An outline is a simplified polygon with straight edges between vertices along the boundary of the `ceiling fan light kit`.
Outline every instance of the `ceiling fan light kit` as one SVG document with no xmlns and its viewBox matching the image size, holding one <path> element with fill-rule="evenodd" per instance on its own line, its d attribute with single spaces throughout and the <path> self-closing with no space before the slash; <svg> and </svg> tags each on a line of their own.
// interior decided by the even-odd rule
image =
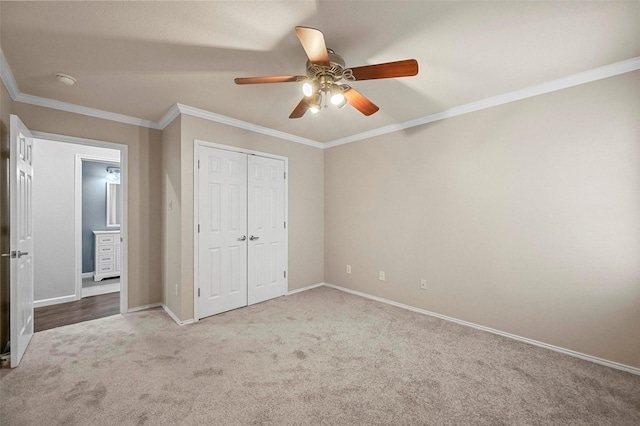
<svg viewBox="0 0 640 426">
<path fill-rule="evenodd" d="M 330 102 L 334 105 L 338 105 L 347 99 L 344 96 L 342 87 L 336 84 L 334 84 L 331 88 L 331 95 Z"/>
<path fill-rule="evenodd" d="M 306 81 L 302 86 L 302 90 L 305 97 L 310 97 L 311 95 L 317 91 L 317 83 L 314 81 Z"/>
<path fill-rule="evenodd" d="M 302 89 L 304 97 L 292 112 L 289 118 L 301 118 L 307 110 L 315 114 L 320 111 L 323 101 L 326 109 L 328 102 L 342 109 L 348 103 L 365 115 L 368 116 L 378 111 L 379 107 L 347 84 L 340 84 L 340 80 L 354 81 L 415 76 L 418 72 L 418 65 L 415 59 L 406 60 L 351 68 L 345 68 L 345 60 L 331 49 L 327 49 L 322 32 L 316 29 L 304 27 L 295 27 L 296 33 L 308 58 L 306 66 L 306 76 L 278 76 L 235 78 L 235 84 L 252 84 L 294 82 L 303 82 Z"/>
<path fill-rule="evenodd" d="M 309 110 L 314 114 L 320 111 L 321 107 L 322 97 L 320 92 L 315 92 L 317 93 L 310 95 L 312 96 L 307 97 L 303 100 L 307 105 Z"/>
</svg>

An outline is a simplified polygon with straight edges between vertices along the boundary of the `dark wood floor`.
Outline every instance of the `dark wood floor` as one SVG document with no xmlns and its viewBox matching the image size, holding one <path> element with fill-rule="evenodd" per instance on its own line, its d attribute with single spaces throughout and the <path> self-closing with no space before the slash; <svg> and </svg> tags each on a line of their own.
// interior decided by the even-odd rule
<svg viewBox="0 0 640 426">
<path fill-rule="evenodd" d="M 77 301 L 66 303 L 42 307 L 34 309 L 34 328 L 36 332 L 58 327 L 114 315 L 120 313 L 120 292 L 116 292 L 97 296 L 87 297 Z"/>
</svg>

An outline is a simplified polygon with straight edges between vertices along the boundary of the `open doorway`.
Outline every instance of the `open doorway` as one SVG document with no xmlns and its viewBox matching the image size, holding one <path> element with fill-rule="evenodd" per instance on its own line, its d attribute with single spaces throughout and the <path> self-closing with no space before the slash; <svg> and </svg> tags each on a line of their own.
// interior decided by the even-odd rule
<svg viewBox="0 0 640 426">
<path fill-rule="evenodd" d="M 76 213 L 81 219 L 81 286 L 76 288 L 76 299 L 120 292 L 120 280 L 121 266 L 120 243 L 121 236 L 120 225 L 122 215 L 120 173 L 119 152 L 113 150 L 118 159 L 92 156 L 90 157 L 84 154 L 76 154 Z"/>
<path fill-rule="evenodd" d="M 35 242 L 34 293 L 34 327 L 36 332 L 52 328 L 125 312 L 127 308 L 126 295 L 126 146 L 54 135 L 34 135 L 34 163 L 38 173 L 34 176 L 33 199 L 33 214 Z"/>
</svg>

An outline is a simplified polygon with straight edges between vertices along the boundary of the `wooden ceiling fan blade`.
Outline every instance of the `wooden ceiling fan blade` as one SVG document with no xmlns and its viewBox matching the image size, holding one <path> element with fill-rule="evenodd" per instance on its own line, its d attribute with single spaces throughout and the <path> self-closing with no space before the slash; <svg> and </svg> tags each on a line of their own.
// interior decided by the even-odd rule
<svg viewBox="0 0 640 426">
<path fill-rule="evenodd" d="M 299 118 L 303 116 L 306 112 L 308 108 L 308 104 L 306 103 L 304 97 L 300 102 L 295 108 L 292 112 L 289 117 L 290 119 Z"/>
<path fill-rule="evenodd" d="M 411 76 L 414 76 L 418 74 L 418 62 L 414 59 L 405 60 L 385 63 L 351 68 L 353 75 L 357 81 L 362 80 L 366 80 L 392 78 Z"/>
<path fill-rule="evenodd" d="M 254 84 L 273 83 L 296 82 L 302 81 L 308 78 L 305 76 L 265 76 L 263 77 L 256 77 L 236 78 L 234 79 L 235 83 L 240 85 L 245 84 Z"/>
<path fill-rule="evenodd" d="M 348 103 L 366 116 L 369 116 L 378 111 L 379 107 L 372 102 L 367 98 L 352 88 L 350 88 L 343 93 Z"/>
<path fill-rule="evenodd" d="M 295 29 L 298 37 L 311 63 L 326 66 L 330 66 L 329 58 L 323 34 L 318 29 L 297 26 Z"/>
</svg>

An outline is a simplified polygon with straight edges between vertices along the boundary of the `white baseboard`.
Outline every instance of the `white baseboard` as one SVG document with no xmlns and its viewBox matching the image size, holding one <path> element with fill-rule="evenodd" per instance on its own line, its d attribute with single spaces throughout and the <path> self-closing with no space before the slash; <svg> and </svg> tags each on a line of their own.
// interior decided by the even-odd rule
<svg viewBox="0 0 640 426">
<path fill-rule="evenodd" d="M 94 272 L 88 272 L 86 273 L 82 273 L 81 277 L 83 278 L 81 279 L 89 278 L 93 278 L 94 276 Z"/>
<path fill-rule="evenodd" d="M 107 284 L 82 288 L 82 298 L 118 292 L 120 292 L 121 288 L 121 284 L 119 282 L 117 283 Z"/>
<path fill-rule="evenodd" d="M 628 372 L 633 374 L 640 375 L 640 369 L 589 355 L 549 344 L 509 333 L 483 326 L 462 320 L 429 311 L 382 298 L 324 282 L 325 286 L 373 300 L 415 312 L 431 316 L 498 335 L 551 350 L 616 369 Z"/>
<path fill-rule="evenodd" d="M 53 305 L 64 303 L 72 302 L 77 300 L 75 294 L 72 295 L 64 296 L 47 299 L 45 299 L 34 301 L 34 308 L 36 308 Z"/>
<path fill-rule="evenodd" d="M 182 321 L 163 303 L 154 303 L 150 304 L 141 306 L 129 309 L 128 313 L 136 312 L 153 308 L 162 307 L 167 314 L 179 325 L 181 326 L 189 324 L 194 323 L 193 319 Z"/>
<path fill-rule="evenodd" d="M 194 323 L 194 320 L 192 319 L 181 321 L 166 305 L 162 304 L 163 309 L 167 312 L 167 313 L 177 324 L 181 326 Z"/>
<path fill-rule="evenodd" d="M 286 295 L 287 296 L 295 294 L 301 292 L 309 290 L 325 285 L 324 281 L 319 283 L 313 284 L 308 286 L 290 291 L 287 292 Z"/>
<path fill-rule="evenodd" d="M 160 303 L 154 303 L 152 304 L 144 305 L 132 308 L 127 309 L 127 313 L 137 312 L 140 311 L 154 308 L 164 306 Z"/>
</svg>

